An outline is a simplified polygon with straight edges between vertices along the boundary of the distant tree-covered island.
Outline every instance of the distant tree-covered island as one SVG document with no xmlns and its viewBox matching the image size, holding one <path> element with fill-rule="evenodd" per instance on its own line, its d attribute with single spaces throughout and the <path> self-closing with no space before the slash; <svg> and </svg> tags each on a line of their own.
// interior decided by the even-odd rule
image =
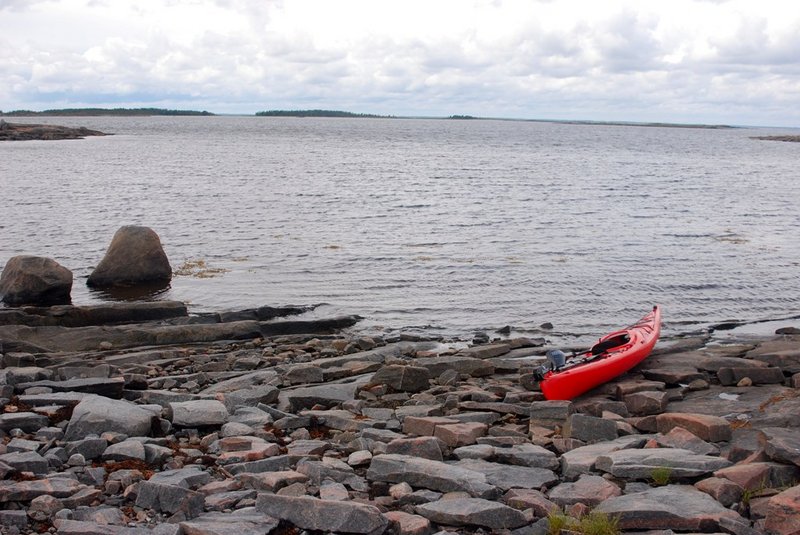
<svg viewBox="0 0 800 535">
<path fill-rule="evenodd" d="M 207 111 L 183 110 L 174 110 L 158 108 L 115 108 L 111 109 L 105 108 L 67 108 L 65 109 L 51 109 L 40 111 L 22 110 L 18 110 L 7 112 L 0 111 L 0 116 L 15 117 L 46 116 L 71 117 L 100 116 L 213 116 L 214 114 Z"/>
<path fill-rule="evenodd" d="M 265 117 L 323 117 L 346 118 L 391 118 L 391 116 L 384 116 L 372 114 L 357 113 L 335 110 L 311 109 L 305 110 L 271 110 L 258 112 L 254 115 Z"/>
</svg>

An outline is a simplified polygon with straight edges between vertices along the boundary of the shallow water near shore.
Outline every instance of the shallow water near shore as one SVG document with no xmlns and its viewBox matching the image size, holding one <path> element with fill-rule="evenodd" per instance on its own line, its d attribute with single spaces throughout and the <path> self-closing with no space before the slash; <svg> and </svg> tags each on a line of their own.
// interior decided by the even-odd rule
<svg viewBox="0 0 800 535">
<path fill-rule="evenodd" d="M 116 135 L 77 141 L 9 142 L 0 145 L 0 175 L 4 204 L 0 221 L 0 265 L 18 253 L 49 256 L 74 271 L 73 303 L 86 305 L 110 298 L 87 289 L 84 282 L 120 225 L 143 224 L 157 231 L 175 270 L 188 265 L 157 298 L 184 300 L 196 313 L 268 305 L 325 303 L 315 315 L 354 313 L 365 317 L 359 329 L 463 336 L 511 325 L 516 333 L 539 333 L 538 325 L 552 321 L 556 335 L 590 338 L 634 322 L 656 303 L 663 305 L 666 335 L 694 331 L 715 323 L 790 318 L 800 314 L 800 241 L 800 182 L 797 178 L 798 144 L 753 140 L 750 136 L 785 132 L 767 129 L 700 129 L 485 121 L 228 117 L 26 118 L 18 121 L 89 127 Z M 797 318 L 784 324 L 800 326 Z"/>
</svg>

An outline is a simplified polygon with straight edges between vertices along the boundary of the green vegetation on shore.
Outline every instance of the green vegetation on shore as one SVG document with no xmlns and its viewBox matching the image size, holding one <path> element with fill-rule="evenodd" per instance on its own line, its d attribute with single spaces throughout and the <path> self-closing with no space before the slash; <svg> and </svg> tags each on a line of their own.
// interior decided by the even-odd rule
<svg viewBox="0 0 800 535">
<path fill-rule="evenodd" d="M 4 112 L 0 111 L 0 116 L 17 117 L 40 116 L 211 116 L 215 114 L 206 111 L 184 110 L 173 110 L 157 108 L 115 108 L 111 109 L 103 108 L 69 108 L 65 109 L 52 109 L 40 111 L 22 110 L 17 110 L 9 112 Z"/>
<path fill-rule="evenodd" d="M 346 118 L 391 118 L 391 116 L 384 116 L 372 114 L 364 114 L 333 110 L 311 109 L 307 110 L 277 110 L 261 111 L 254 114 L 257 116 L 282 117 L 323 117 Z"/>
</svg>

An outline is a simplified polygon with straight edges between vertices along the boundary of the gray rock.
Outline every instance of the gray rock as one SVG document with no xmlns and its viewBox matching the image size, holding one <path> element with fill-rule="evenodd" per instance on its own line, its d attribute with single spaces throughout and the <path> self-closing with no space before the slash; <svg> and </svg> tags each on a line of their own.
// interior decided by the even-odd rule
<svg viewBox="0 0 800 535">
<path fill-rule="evenodd" d="M 600 476 L 590 475 L 585 474 L 580 476 L 577 481 L 561 483 L 550 490 L 549 495 L 550 500 L 562 508 L 575 504 L 580 503 L 593 507 L 608 499 L 622 494 L 621 489 L 615 484 Z"/>
<path fill-rule="evenodd" d="M 84 460 L 93 460 L 99 458 L 103 454 L 109 444 L 105 439 L 97 437 L 92 437 L 65 443 L 65 453 L 69 456 L 79 454 L 83 456 Z"/>
<path fill-rule="evenodd" d="M 431 374 L 428 368 L 420 366 L 387 365 L 379 369 L 373 376 L 370 382 L 371 385 L 384 384 L 396 391 L 407 392 L 419 392 L 428 388 Z"/>
<path fill-rule="evenodd" d="M 47 417 L 42 415 L 31 412 L 18 412 L 16 413 L 8 413 L 0 414 L 0 430 L 7 431 L 18 428 L 25 432 L 31 433 L 49 425 L 49 421 Z"/>
<path fill-rule="evenodd" d="M 553 428 L 556 425 L 562 426 L 569 416 L 575 413 L 575 409 L 572 401 L 560 400 L 552 401 L 535 401 L 531 403 L 529 412 L 531 425 L 536 425 Z"/>
<path fill-rule="evenodd" d="M 164 485 L 172 485 L 184 488 L 195 488 L 209 483 L 212 479 L 208 472 L 202 470 L 196 466 L 185 467 L 187 468 L 168 470 L 154 474 L 148 481 Z"/>
<path fill-rule="evenodd" d="M 713 455 L 715 456 L 720 454 L 720 448 L 701 439 L 692 433 L 680 427 L 674 427 L 667 433 L 656 438 L 656 442 L 662 447 L 686 449 L 701 455 Z"/>
<path fill-rule="evenodd" d="M 793 428 L 786 428 L 768 427 L 761 430 L 765 438 L 765 453 L 772 459 L 779 462 L 790 463 L 800 466 L 800 430 Z"/>
<path fill-rule="evenodd" d="M 717 470 L 731 466 L 731 462 L 723 458 L 696 454 L 689 450 L 665 448 L 649 448 L 645 449 L 626 449 L 599 456 L 596 462 L 596 468 L 609 473 L 616 477 L 630 479 L 648 479 L 652 478 L 653 471 L 658 468 L 669 468 L 671 477 L 680 478 L 695 477 L 711 473 Z"/>
<path fill-rule="evenodd" d="M 187 518 L 194 518 L 203 512 L 205 498 L 203 494 L 180 486 L 155 482 L 151 480 L 139 482 L 135 506 L 152 509 L 158 512 L 173 514 L 180 511 L 185 514 Z"/>
<path fill-rule="evenodd" d="M 73 495 L 86 486 L 73 479 L 65 478 L 52 478 L 43 480 L 23 481 L 18 482 L 12 481 L 0 481 L 0 503 L 29 501 L 39 496 L 48 495 L 58 498 L 66 498 Z"/>
<path fill-rule="evenodd" d="M 0 462 L 5 464 L 18 471 L 23 472 L 31 472 L 38 475 L 43 475 L 47 473 L 48 469 L 48 463 L 46 459 L 37 453 L 32 451 L 16 452 L 0 455 Z"/>
<path fill-rule="evenodd" d="M 571 438 L 590 443 L 612 440 L 617 439 L 617 427 L 615 421 L 581 414 L 573 414 L 568 417 L 562 431 L 563 438 Z"/>
<path fill-rule="evenodd" d="M 499 496 L 499 491 L 495 486 L 488 483 L 488 478 L 482 473 L 437 461 L 396 454 L 384 454 L 374 456 L 366 476 L 368 480 L 394 483 L 405 482 L 415 487 L 420 487 L 442 492 L 463 491 L 475 497 L 492 498 Z"/>
<path fill-rule="evenodd" d="M 273 517 L 253 511 L 235 511 L 231 513 L 214 512 L 201 515 L 191 520 L 179 523 L 184 535 L 261 535 L 272 532 L 278 525 L 278 521 Z"/>
<path fill-rule="evenodd" d="M 384 533 L 388 526 L 388 521 L 376 507 L 358 503 L 315 499 L 307 496 L 300 497 L 284 496 L 263 493 L 258 496 L 256 503 L 257 511 L 278 519 L 289 522 L 301 529 L 310 530 L 319 530 L 330 532 L 376 535 Z"/>
<path fill-rule="evenodd" d="M 139 226 L 122 226 L 115 234 L 104 257 L 90 275 L 87 281 L 87 285 L 97 287 L 107 287 L 136 285 L 146 283 L 168 283 L 172 276 L 172 269 L 157 234 L 150 228 Z"/>
<path fill-rule="evenodd" d="M 554 453 L 540 446 L 528 443 L 524 444 L 514 445 L 509 448 L 495 448 L 495 454 L 498 461 L 514 465 L 548 469 L 549 470 L 557 470 L 560 465 L 558 458 Z"/>
<path fill-rule="evenodd" d="M 432 521 L 440 524 L 460 526 L 479 526 L 495 530 L 512 529 L 528 524 L 528 519 L 522 512 L 501 503 L 477 498 L 456 498 L 452 499 L 442 500 L 416 506 L 416 510 L 418 514 Z"/>
<path fill-rule="evenodd" d="M 10 258 L 7 262 L 0 276 L 0 297 L 2 301 L 11 306 L 30 305 L 49 305 L 68 304 L 71 299 L 71 291 L 73 280 L 73 273 L 50 258 L 23 255 Z"/>
<path fill-rule="evenodd" d="M 740 515 L 726 508 L 708 495 L 689 486 L 677 485 L 670 485 L 608 499 L 597 506 L 593 511 L 612 515 L 619 516 L 619 527 L 623 530 L 651 530 L 670 529 L 678 531 L 699 532 L 719 532 L 721 518 L 741 519 Z"/>
<path fill-rule="evenodd" d="M 144 444 L 140 441 L 136 440 L 126 440 L 122 442 L 108 446 L 102 454 L 102 460 L 120 461 L 135 460 L 145 461 L 147 457 Z"/>
<path fill-rule="evenodd" d="M 553 484 L 558 481 L 558 476 L 553 472 L 547 469 L 508 465 L 480 460 L 470 459 L 465 459 L 450 464 L 467 470 L 484 474 L 488 483 L 504 491 L 514 488 L 536 489 Z"/>
<path fill-rule="evenodd" d="M 348 383 L 344 384 L 327 384 L 316 386 L 305 387 L 292 390 L 281 390 L 279 397 L 281 410 L 285 410 L 297 412 L 303 409 L 309 409 L 316 405 L 323 405 L 329 407 L 354 399 L 359 385 L 356 383 Z"/>
<path fill-rule="evenodd" d="M 183 427 L 193 427 L 220 426 L 227 422 L 228 418 L 228 411 L 224 404 L 216 400 L 192 400 L 194 401 L 176 402 L 170 403 L 170 408 L 172 412 L 172 420 L 173 425 Z"/>
<path fill-rule="evenodd" d="M 125 382 L 124 377 L 114 377 L 110 378 L 86 378 L 72 379 L 61 381 L 38 381 L 18 384 L 16 388 L 21 391 L 37 387 L 44 387 L 48 389 L 52 392 L 66 392 L 90 394 L 95 394 L 106 397 L 117 399 L 121 398 Z"/>
<path fill-rule="evenodd" d="M 15 527 L 19 530 L 27 529 L 28 525 L 28 518 L 25 510 L 0 510 L 0 526 L 4 526 L 7 528 Z"/>
<path fill-rule="evenodd" d="M 64 437 L 68 440 L 80 439 L 90 434 L 101 434 L 109 431 L 121 433 L 130 436 L 149 436 L 152 427 L 154 416 L 152 412 L 125 401 L 114 400 L 99 396 L 87 396 L 75 407 Z"/>
<path fill-rule="evenodd" d="M 487 376 L 493 374 L 495 369 L 491 362 L 477 358 L 453 355 L 444 355 L 436 357 L 431 357 L 419 358 L 414 361 L 417 366 L 421 366 L 427 368 L 433 377 L 437 377 L 448 370 L 453 370 L 461 374 L 465 374 L 477 377 Z"/>
<path fill-rule="evenodd" d="M 783 383 L 785 378 L 781 369 L 773 367 L 725 367 L 718 370 L 717 375 L 722 385 L 727 386 L 735 385 L 745 378 L 749 378 L 753 384 L 779 384 Z"/>
<path fill-rule="evenodd" d="M 581 474 L 588 473 L 594 470 L 597 459 L 601 456 L 606 455 L 612 452 L 628 448 L 639 448 L 643 446 L 647 438 L 640 436 L 627 436 L 611 441 L 588 445 L 573 449 L 562 454 L 561 458 L 562 474 L 567 479 L 573 479 L 577 477 Z"/>
<path fill-rule="evenodd" d="M 662 391 L 642 391 L 629 394 L 625 396 L 624 401 L 630 414 L 637 416 L 653 415 L 662 413 L 666 408 L 669 401 L 669 393 Z"/>
<path fill-rule="evenodd" d="M 386 453 L 412 456 L 431 460 L 440 461 L 444 461 L 443 454 L 444 444 L 436 437 L 426 437 L 404 438 L 393 440 L 387 444 Z"/>
</svg>

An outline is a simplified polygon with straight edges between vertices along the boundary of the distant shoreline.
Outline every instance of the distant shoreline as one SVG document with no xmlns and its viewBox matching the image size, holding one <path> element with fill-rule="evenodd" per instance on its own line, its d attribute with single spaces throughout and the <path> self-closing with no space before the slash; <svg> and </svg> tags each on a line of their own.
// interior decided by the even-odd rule
<svg viewBox="0 0 800 535">
<path fill-rule="evenodd" d="M 467 120 L 488 120 L 595 126 L 625 126 L 706 129 L 734 129 L 739 127 L 729 125 L 655 122 L 612 121 L 541 119 L 510 118 L 496 117 L 483 117 L 461 114 L 446 116 L 407 116 L 383 115 L 334 110 L 312 109 L 280 110 L 256 111 L 255 116 L 262 117 L 322 118 L 385 119 L 421 119 L 462 121 Z M 157 108 L 68 108 L 38 111 L 18 110 L 7 112 L 0 112 L 0 117 L 33 117 L 42 116 L 65 117 L 91 117 L 106 116 L 115 117 L 138 116 L 221 116 L 218 114 L 206 111 L 188 110 L 173 110 Z M 233 116 L 253 116 L 249 114 L 229 114 Z"/>
</svg>

